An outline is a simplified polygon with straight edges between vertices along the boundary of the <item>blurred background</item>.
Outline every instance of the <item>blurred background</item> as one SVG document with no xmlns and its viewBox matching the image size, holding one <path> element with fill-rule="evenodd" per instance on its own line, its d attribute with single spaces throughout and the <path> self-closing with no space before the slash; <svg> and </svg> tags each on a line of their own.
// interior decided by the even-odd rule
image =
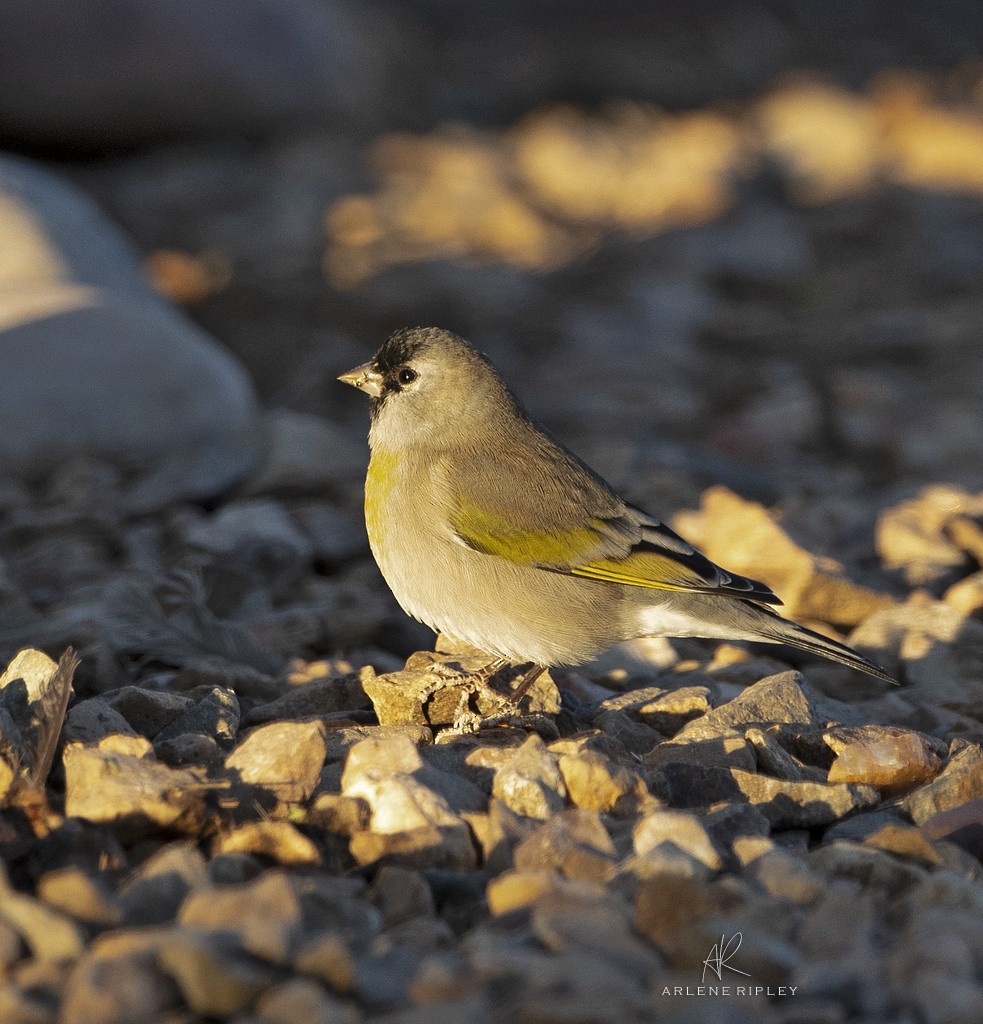
<svg viewBox="0 0 983 1024">
<path fill-rule="evenodd" d="M 978 489 L 983 478 L 983 294 L 983 8 L 974 0 L 867 2 L 849 0 L 534 2 L 271 0 L 7 0 L 0 8 L 0 491 L 2 646 L 71 640 L 103 652 L 108 686 L 135 640 L 106 632 L 108 584 L 162 576 L 194 554 L 212 613 L 240 618 L 281 651 L 320 652 L 371 640 L 401 650 L 421 640 L 396 614 L 367 556 L 359 515 L 368 409 L 335 375 L 368 357 L 395 327 L 436 323 L 468 337 L 498 361 L 533 411 L 636 502 L 667 519 L 715 482 L 776 509 L 810 552 L 834 555 L 859 577 L 876 570 L 874 527 L 879 511 L 931 484 Z M 942 587 L 945 572 L 919 582 Z"/>
</svg>

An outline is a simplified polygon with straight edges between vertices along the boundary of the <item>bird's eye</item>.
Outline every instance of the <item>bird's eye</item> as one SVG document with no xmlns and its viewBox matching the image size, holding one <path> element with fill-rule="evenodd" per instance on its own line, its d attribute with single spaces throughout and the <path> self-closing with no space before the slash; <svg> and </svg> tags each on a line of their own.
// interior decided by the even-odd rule
<svg viewBox="0 0 983 1024">
<path fill-rule="evenodd" d="M 404 367 L 398 372 L 397 379 L 400 384 L 405 386 L 413 383 L 418 378 L 418 373 L 410 367 Z"/>
</svg>

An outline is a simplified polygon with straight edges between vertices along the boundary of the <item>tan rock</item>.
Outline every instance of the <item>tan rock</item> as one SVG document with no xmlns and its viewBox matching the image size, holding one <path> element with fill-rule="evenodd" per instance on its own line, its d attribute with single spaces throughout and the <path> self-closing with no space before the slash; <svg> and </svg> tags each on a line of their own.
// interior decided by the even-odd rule
<svg viewBox="0 0 983 1024">
<path fill-rule="evenodd" d="M 37 894 L 45 903 L 84 923 L 108 927 L 119 925 L 122 921 L 123 916 L 119 901 L 100 876 L 93 876 L 76 867 L 65 867 L 48 871 L 39 878 L 37 884 Z"/>
<path fill-rule="evenodd" d="M 870 725 L 850 729 L 841 727 L 826 731 L 823 735 L 824 741 L 837 755 L 829 771 L 828 778 L 829 783 L 864 783 L 875 786 L 884 795 L 897 795 L 925 782 L 939 773 L 942 763 L 929 744 L 915 732 L 894 727 Z"/>
<path fill-rule="evenodd" d="M 192 1012 L 209 1017 L 227 1017 L 243 1011 L 250 1007 L 261 992 L 269 986 L 273 976 L 270 968 L 244 956 L 225 937 L 182 929 L 175 931 L 169 942 L 161 947 L 158 957 L 161 968 L 173 978 Z"/>
<path fill-rule="evenodd" d="M 279 870 L 267 870 L 252 881 L 238 885 L 211 886 L 194 891 L 185 899 L 178 916 L 178 923 L 197 930 L 233 933 L 243 949 L 264 960 L 274 963 L 286 963 L 301 930 L 301 908 L 295 885 L 288 874 Z"/>
<path fill-rule="evenodd" d="M 979 501 L 961 489 L 944 485 L 934 485 L 924 489 L 915 499 L 886 510 L 879 516 L 876 529 L 877 550 L 886 568 L 902 570 L 909 583 L 918 586 L 931 585 L 944 580 L 967 564 L 966 552 L 955 542 L 949 530 L 950 523 L 958 518 L 968 503 L 976 505 Z"/>
<path fill-rule="evenodd" d="M 300 802 L 310 796 L 318 782 L 327 751 L 326 729 L 321 721 L 280 721 L 253 728 L 226 758 L 226 768 L 239 774 L 242 781 L 274 792 L 283 802 Z"/>
<path fill-rule="evenodd" d="M 790 617 L 817 620 L 845 627 L 855 625 L 876 610 L 894 605 L 894 599 L 848 581 L 837 566 L 818 559 L 794 542 L 761 505 L 744 500 L 724 487 L 715 486 L 704 492 L 700 512 L 677 516 L 673 521 L 674 527 L 687 538 L 698 544 L 707 556 L 734 571 L 761 580 L 774 589 L 784 603 L 783 613 Z"/>
<path fill-rule="evenodd" d="M 245 823 L 217 837 L 212 846 L 213 854 L 230 853 L 248 853 L 267 858 L 285 866 L 312 865 L 321 863 L 321 856 L 316 844 L 289 821 L 262 820 Z"/>
<path fill-rule="evenodd" d="M 151 828 L 181 828 L 184 823 L 191 827 L 203 811 L 202 780 L 192 771 L 173 769 L 148 758 L 138 758 L 131 755 L 108 753 L 100 749 L 71 745 L 65 749 L 63 757 L 66 781 L 66 815 L 113 826 L 127 834 L 138 834 Z"/>
<path fill-rule="evenodd" d="M 694 814 L 683 811 L 661 809 L 650 811 L 636 823 L 632 835 L 635 854 L 643 858 L 653 850 L 666 844 L 675 846 L 692 856 L 711 870 L 719 870 L 723 865 L 720 855 L 700 819 Z"/>
<path fill-rule="evenodd" d="M 576 806 L 590 810 L 618 813 L 630 813 L 647 797 L 647 785 L 640 773 L 616 762 L 597 750 L 585 749 L 577 753 L 560 755 L 559 768 L 570 799 Z"/>
</svg>

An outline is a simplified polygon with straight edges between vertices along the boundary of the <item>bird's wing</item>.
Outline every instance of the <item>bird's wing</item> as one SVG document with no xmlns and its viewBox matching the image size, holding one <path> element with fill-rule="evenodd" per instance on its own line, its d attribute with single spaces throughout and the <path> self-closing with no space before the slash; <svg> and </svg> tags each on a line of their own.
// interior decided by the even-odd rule
<svg viewBox="0 0 983 1024">
<path fill-rule="evenodd" d="M 533 435 L 524 446 L 482 453 L 480 458 L 454 458 L 436 471 L 450 511 L 449 524 L 455 540 L 472 549 L 530 567 L 586 578 L 651 589 L 705 592 L 781 605 L 779 598 L 764 584 L 721 569 L 661 522 L 624 503 L 606 483 L 570 453 L 542 435 Z"/>
</svg>

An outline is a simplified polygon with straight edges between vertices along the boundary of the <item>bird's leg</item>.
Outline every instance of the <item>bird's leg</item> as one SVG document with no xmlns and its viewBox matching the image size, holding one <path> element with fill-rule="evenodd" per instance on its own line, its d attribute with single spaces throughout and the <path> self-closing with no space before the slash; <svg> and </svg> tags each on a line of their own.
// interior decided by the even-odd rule
<svg viewBox="0 0 983 1024">
<path fill-rule="evenodd" d="M 518 704 L 546 669 L 546 666 L 533 665 L 521 678 L 518 684 L 509 696 L 509 702 L 514 705 Z"/>
<path fill-rule="evenodd" d="M 497 672 L 507 663 L 508 659 L 501 657 L 497 657 L 480 669 L 475 675 L 482 685 L 487 685 Z"/>
</svg>

